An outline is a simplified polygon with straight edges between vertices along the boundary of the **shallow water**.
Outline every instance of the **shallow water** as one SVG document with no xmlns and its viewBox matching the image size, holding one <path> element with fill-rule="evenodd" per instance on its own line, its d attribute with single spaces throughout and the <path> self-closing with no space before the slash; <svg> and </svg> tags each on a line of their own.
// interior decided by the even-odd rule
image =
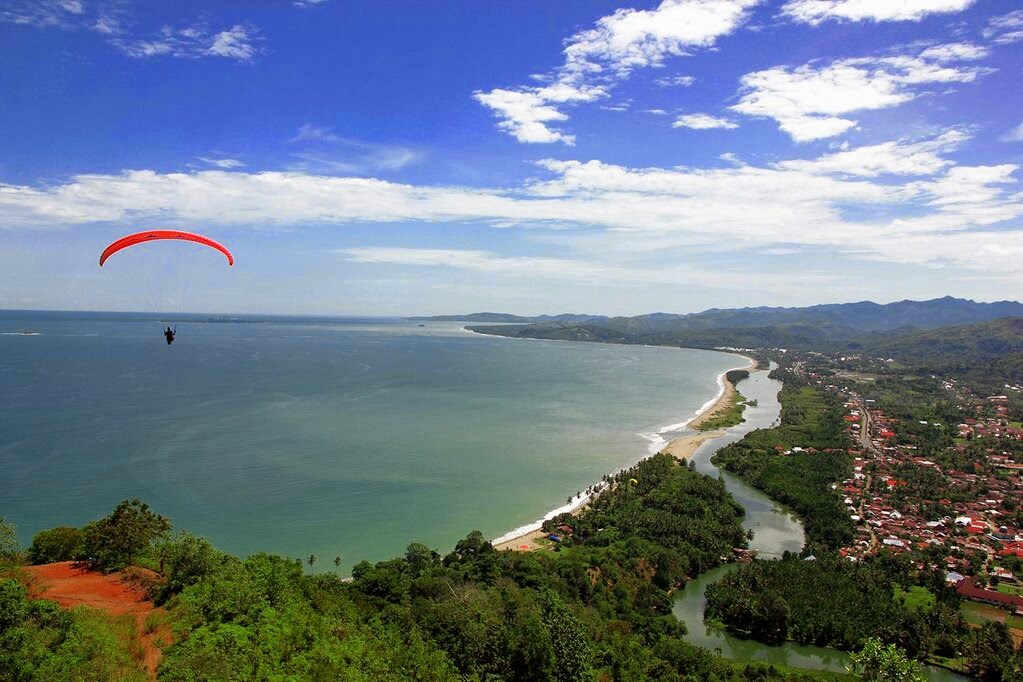
<svg viewBox="0 0 1023 682">
<path fill-rule="evenodd" d="M 40 529 L 62 524 L 79 525 L 104 515 L 121 499 L 140 497 L 180 527 L 209 537 L 217 546 L 239 555 L 263 551 L 320 559 L 315 567 L 333 570 L 332 557 L 343 556 L 342 572 L 361 559 L 379 560 L 398 555 L 414 539 L 445 551 L 474 528 L 494 538 L 566 502 L 566 496 L 637 460 L 662 441 L 661 427 L 686 420 L 716 392 L 719 373 L 746 363 L 736 355 L 703 351 L 509 339 L 466 333 L 459 324 L 370 319 L 269 318 L 262 324 L 178 324 L 178 340 L 168 349 L 155 318 L 121 314 L 0 312 L 0 467 L 0 513 L 16 524 L 23 543 Z"/>
</svg>

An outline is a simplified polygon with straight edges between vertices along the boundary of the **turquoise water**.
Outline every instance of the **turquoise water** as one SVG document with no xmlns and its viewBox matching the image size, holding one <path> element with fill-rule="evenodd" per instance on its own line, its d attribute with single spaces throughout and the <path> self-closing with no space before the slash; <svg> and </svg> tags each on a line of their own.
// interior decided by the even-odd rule
<svg viewBox="0 0 1023 682">
<path fill-rule="evenodd" d="M 418 324 L 401 320 L 269 318 L 258 324 L 179 324 L 179 340 L 168 349 L 156 320 L 139 315 L 0 312 L 0 471 L 0 513 L 16 524 L 23 543 L 40 529 L 62 524 L 81 524 L 104 515 L 121 499 L 140 497 L 180 527 L 209 537 L 220 548 L 241 555 L 263 550 L 294 556 L 316 555 L 323 570 L 340 554 L 344 572 L 360 559 L 379 560 L 398 555 L 413 539 L 445 551 L 473 528 L 493 538 L 532 522 L 605 474 L 636 461 L 663 440 L 656 432 L 686 419 L 717 392 L 717 375 L 746 361 L 734 355 L 704 351 L 506 339 L 469 334 L 453 323 Z"/>
</svg>

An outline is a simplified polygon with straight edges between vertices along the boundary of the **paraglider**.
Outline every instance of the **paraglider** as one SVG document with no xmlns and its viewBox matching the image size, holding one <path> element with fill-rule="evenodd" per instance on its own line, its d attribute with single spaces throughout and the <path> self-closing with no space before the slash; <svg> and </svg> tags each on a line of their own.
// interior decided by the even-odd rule
<svg viewBox="0 0 1023 682">
<path fill-rule="evenodd" d="M 174 240 L 191 242 L 217 250 L 225 256 L 229 266 L 234 266 L 234 258 L 230 251 L 221 244 L 210 238 L 200 234 L 176 230 L 150 230 L 124 236 L 110 244 L 104 249 L 99 259 L 99 264 L 102 268 L 106 261 L 113 255 L 126 248 L 149 242 L 165 240 Z M 167 326 L 162 332 L 168 346 L 172 344 L 176 336 L 176 327 Z"/>
<path fill-rule="evenodd" d="M 632 485 L 636 485 L 638 484 L 638 480 L 634 478 L 630 478 L 628 482 Z"/>
<path fill-rule="evenodd" d="M 99 259 L 99 265 L 102 267 L 107 259 L 112 255 L 123 249 L 142 243 L 160 240 L 177 240 L 190 241 L 216 249 L 225 255 L 230 266 L 234 266 L 234 258 L 228 249 L 214 240 L 199 234 L 175 230 L 152 230 L 128 235 L 117 240 L 105 248 Z"/>
</svg>

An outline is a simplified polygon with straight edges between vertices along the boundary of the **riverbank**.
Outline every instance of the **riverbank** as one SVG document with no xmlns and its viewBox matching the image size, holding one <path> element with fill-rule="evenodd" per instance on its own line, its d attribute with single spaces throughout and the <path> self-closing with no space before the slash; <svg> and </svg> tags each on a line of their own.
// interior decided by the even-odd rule
<svg viewBox="0 0 1023 682">
<path fill-rule="evenodd" d="M 577 514 L 587 506 L 592 496 L 599 493 L 604 484 L 599 483 L 591 487 L 592 493 L 585 493 L 572 499 L 565 505 L 549 512 L 541 520 L 519 528 L 492 541 L 493 546 L 498 550 L 531 551 L 544 548 L 541 542 L 544 536 L 541 527 L 544 522 L 564 513 Z M 684 422 L 670 425 L 659 430 L 653 437 L 663 443 L 663 434 L 690 429 L 694 429 L 730 408 L 737 391 L 735 384 L 727 379 L 729 370 L 718 375 L 719 393 L 702 406 L 695 416 Z M 671 440 L 661 447 L 653 450 L 650 454 L 663 453 L 669 454 L 681 461 L 688 460 L 704 443 L 726 435 L 728 428 L 687 434 Z M 751 372 L 756 371 L 758 365 L 755 359 L 741 356 L 750 362 L 746 367 L 738 368 Z"/>
</svg>

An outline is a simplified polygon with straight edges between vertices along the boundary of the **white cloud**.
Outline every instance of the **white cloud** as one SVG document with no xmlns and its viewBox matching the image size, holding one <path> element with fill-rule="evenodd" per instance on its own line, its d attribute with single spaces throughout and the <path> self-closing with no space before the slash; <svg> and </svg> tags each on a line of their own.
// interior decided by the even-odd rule
<svg viewBox="0 0 1023 682">
<path fill-rule="evenodd" d="M 544 257 L 515 257 L 501 256 L 492 252 L 479 250 L 441 249 L 386 247 L 363 247 L 336 250 L 349 260 L 360 263 L 442 267 L 446 267 L 505 275 L 519 275 L 529 277 L 540 277 L 569 280 L 597 279 L 608 274 L 604 268 L 597 264 L 569 259 Z"/>
<path fill-rule="evenodd" d="M 58 28 L 69 29 L 74 27 L 84 10 L 81 2 L 65 0 L 13 0 L 0 7 L 0 22 L 33 26 L 39 28 Z"/>
<path fill-rule="evenodd" d="M 689 48 L 713 46 L 717 39 L 732 32 L 744 19 L 748 10 L 757 4 L 759 0 L 665 0 L 654 10 L 619 9 L 614 14 L 600 18 L 594 28 L 577 34 L 570 39 L 564 51 L 566 58 L 565 69 L 584 74 L 610 69 L 620 76 L 626 76 L 635 68 L 658 66 L 669 56 L 683 56 Z"/>
<path fill-rule="evenodd" d="M 681 76 L 665 77 L 656 79 L 654 82 L 661 87 L 688 87 L 694 84 L 696 80 L 694 76 L 682 75 Z"/>
<path fill-rule="evenodd" d="M 1010 130 L 1001 137 L 1001 141 L 1014 142 L 1023 142 L 1023 122 L 1021 124 Z"/>
<path fill-rule="evenodd" d="M 480 103 L 494 111 L 500 119 L 498 127 L 512 135 L 518 142 L 531 143 L 543 143 L 562 142 L 570 146 L 574 145 L 575 137 L 552 128 L 548 124 L 567 120 L 568 116 L 551 105 L 536 89 L 528 90 L 517 90 L 495 89 L 489 92 L 476 92 L 473 97 Z M 593 87 L 574 101 L 591 101 L 604 95 L 604 90 Z"/>
<path fill-rule="evenodd" d="M 594 284 L 644 284 L 651 283 L 685 285 L 699 284 L 738 289 L 744 289 L 755 283 L 761 286 L 778 285 L 776 279 L 748 272 L 730 273 L 718 269 L 710 270 L 681 265 L 670 267 L 652 267 L 648 265 L 627 265 L 601 260 L 527 256 L 504 256 L 490 251 L 474 250 L 392 247 L 358 247 L 334 250 L 349 261 L 363 264 L 450 268 L 506 278 L 516 278 L 530 281 L 537 278 Z M 829 281 L 835 277 L 807 271 L 792 274 L 791 283 L 803 283 Z"/>
<path fill-rule="evenodd" d="M 934 84 L 968 83 L 989 71 L 981 67 L 954 66 L 947 63 L 956 49 L 942 51 L 940 46 L 929 48 L 931 57 L 892 56 L 888 57 L 844 59 L 821 65 L 813 63 L 797 67 L 781 66 L 748 74 L 743 77 L 739 103 L 730 108 L 745 115 L 771 118 L 778 122 L 780 128 L 799 143 L 836 136 L 854 127 L 858 121 L 844 117 L 852 112 L 893 107 L 913 99 L 919 93 L 915 86 Z"/>
<path fill-rule="evenodd" d="M 679 116 L 672 124 L 672 128 L 688 128 L 697 130 L 720 129 L 734 129 L 739 126 L 731 120 L 706 114 L 699 113 L 695 114 L 688 114 Z"/>
<path fill-rule="evenodd" d="M 421 161 L 424 155 L 418 150 L 398 145 L 375 143 L 340 136 L 330 127 L 307 123 L 301 126 L 289 142 L 299 144 L 303 149 L 292 155 L 299 160 L 288 169 L 306 172 L 357 174 L 375 171 L 390 171 L 397 170 Z"/>
<path fill-rule="evenodd" d="M 663 109 L 655 108 L 653 109 L 647 109 L 642 112 L 647 113 L 660 116 L 668 115 L 668 112 Z"/>
<path fill-rule="evenodd" d="M 952 129 L 932 139 L 915 142 L 889 142 L 842 151 L 810 160 L 791 160 L 778 163 L 778 168 L 816 173 L 840 174 L 864 177 L 875 177 L 888 174 L 897 175 L 932 175 L 949 167 L 953 163 L 940 155 L 954 151 L 970 138 L 964 130 Z"/>
<path fill-rule="evenodd" d="M 630 168 L 594 161 L 545 160 L 540 165 L 547 177 L 519 187 L 478 188 L 401 184 L 373 178 L 335 177 L 298 172 L 249 172 L 214 170 L 185 173 L 143 171 L 81 175 L 54 186 L 0 185 L 0 229 L 63 227 L 94 223 L 202 224 L 236 228 L 420 221 L 451 223 L 473 222 L 537 228 L 533 235 L 602 257 L 645 258 L 677 249 L 681 252 L 775 247 L 838 250 L 862 259 L 923 264 L 952 263 L 957 267 L 1023 273 L 1021 261 L 962 248 L 965 234 L 978 235 L 978 243 L 1016 246 L 1023 231 L 1023 194 L 1019 193 L 1015 165 L 958 167 L 944 157 L 965 140 L 965 133 L 953 129 L 933 138 L 848 149 L 811 160 L 780 162 L 766 168 L 744 164 L 715 168 Z M 910 240 L 915 245 L 912 254 L 904 246 Z"/>
<path fill-rule="evenodd" d="M 224 58 L 244 62 L 252 61 L 259 51 L 256 45 L 258 33 L 254 27 L 239 25 L 211 34 L 205 26 L 197 24 L 180 28 L 165 26 L 153 35 L 143 38 L 119 35 L 112 38 L 108 41 L 129 57 L 140 59 L 163 56 L 191 59 L 210 57 Z"/>
<path fill-rule="evenodd" d="M 979 60 L 987 57 L 991 53 L 988 48 L 969 43 L 951 43 L 938 45 L 925 49 L 920 55 L 921 59 L 932 60 L 943 63 L 947 62 Z"/>
<path fill-rule="evenodd" d="M 200 161 L 218 168 L 227 169 L 232 169 L 244 167 L 245 163 L 237 159 L 225 158 L 220 158 L 198 157 Z"/>
<path fill-rule="evenodd" d="M 317 6 L 318 5 L 323 4 L 328 0 L 294 0 L 292 4 L 296 7 L 304 9 Z"/>
<path fill-rule="evenodd" d="M 205 51 L 209 55 L 243 61 L 250 61 L 256 53 L 256 49 L 252 42 L 251 30 L 241 25 L 236 25 L 231 28 L 220 32 L 214 35 L 212 43 Z"/>
<path fill-rule="evenodd" d="M 745 20 L 748 11 L 761 0 L 664 0 L 653 10 L 621 9 L 598 20 L 594 28 L 583 31 L 569 38 L 564 49 L 565 61 L 557 70 L 541 78 L 548 85 L 505 88 L 474 92 L 474 99 L 494 112 L 499 119 L 498 127 L 524 143 L 574 143 L 574 136 L 551 126 L 569 118 L 557 105 L 586 103 L 605 97 L 614 81 L 627 78 L 634 69 L 661 66 L 668 57 L 686 55 L 688 50 L 712 47 L 719 38 L 732 32 Z M 675 84 L 683 84 L 687 76 Z"/>
<path fill-rule="evenodd" d="M 289 142 L 318 141 L 330 142 L 334 143 L 343 141 L 340 137 L 333 133 L 331 128 L 310 123 L 306 123 L 301 126 Z"/>
<path fill-rule="evenodd" d="M 816 25 L 828 20 L 872 21 L 876 22 L 891 21 L 919 21 L 931 14 L 950 13 L 962 11 L 974 4 L 975 0 L 790 0 L 782 8 L 782 14 L 798 22 Z"/>
<path fill-rule="evenodd" d="M 140 59 L 165 56 L 193 59 L 209 57 L 224 58 L 240 61 L 251 61 L 260 51 L 257 44 L 260 40 L 257 30 L 252 25 L 238 24 L 213 33 L 203 22 L 179 28 L 164 26 L 155 31 L 143 32 L 127 30 L 131 24 L 129 11 L 119 3 L 85 3 L 80 0 L 37 0 L 22 2 L 16 0 L 5 8 L 0 7 L 0 22 L 29 25 L 41 28 L 57 28 L 70 31 L 88 30 L 103 36 L 108 43 L 129 57 Z"/>
<path fill-rule="evenodd" d="M 997 44 L 1009 44 L 1023 40 L 1023 10 L 1016 10 L 1007 14 L 992 18 L 982 33 L 984 37 L 991 40 Z"/>
</svg>

